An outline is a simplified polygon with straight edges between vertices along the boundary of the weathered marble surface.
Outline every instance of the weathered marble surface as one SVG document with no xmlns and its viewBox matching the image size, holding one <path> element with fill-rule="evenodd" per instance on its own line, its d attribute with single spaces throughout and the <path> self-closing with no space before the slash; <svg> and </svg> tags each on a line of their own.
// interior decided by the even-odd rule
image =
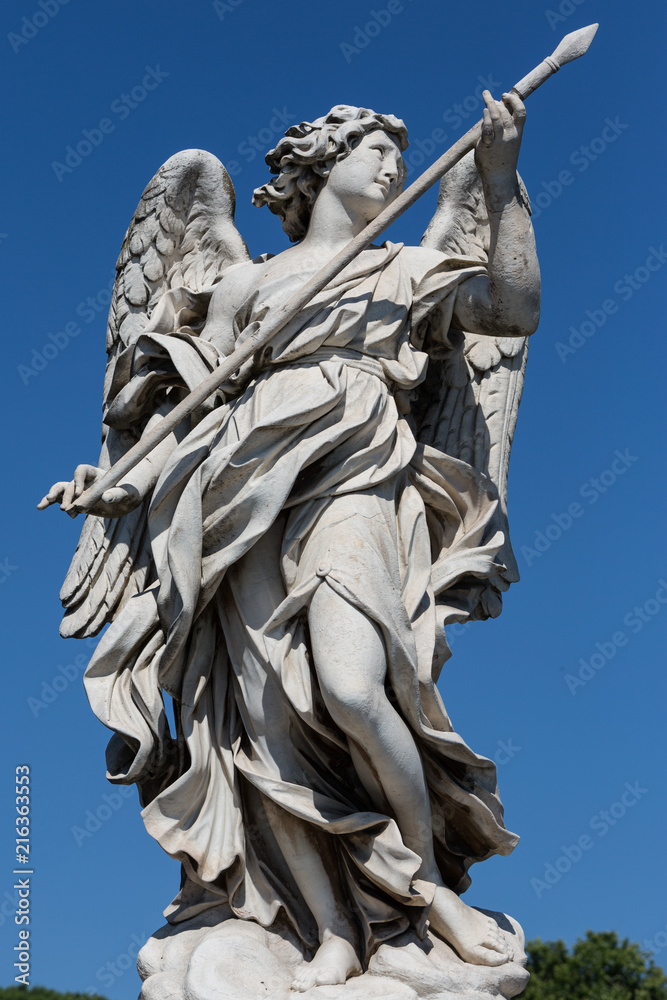
<svg viewBox="0 0 667 1000">
<path fill-rule="evenodd" d="M 138 966 L 144 985 L 139 1000 L 260 1000 L 266 996 L 274 1000 L 289 1000 L 299 995 L 290 990 L 295 973 L 304 959 L 304 953 L 292 931 L 284 923 L 267 931 L 255 923 L 234 919 L 222 908 L 189 922 L 178 931 L 170 924 L 154 934 L 139 953 Z M 466 964 L 440 939 L 429 934 L 423 943 L 410 932 L 379 948 L 365 974 L 348 980 L 344 985 L 316 987 L 307 994 L 317 1000 L 483 1000 L 504 1000 L 521 994 L 529 978 L 525 968 L 524 939 L 519 925 L 496 912 L 494 917 L 503 929 L 510 959 L 507 964 L 495 969 Z"/>
<path fill-rule="evenodd" d="M 525 112 L 516 94 L 496 103 L 489 93 L 479 145 L 443 182 L 436 215 L 419 248 L 390 243 L 365 249 L 281 328 L 272 341 L 129 472 L 126 479 L 92 503 L 63 592 L 65 635 L 91 636 L 110 623 L 85 674 L 86 691 L 95 714 L 113 733 L 106 757 L 110 780 L 139 786 L 146 829 L 183 868 L 182 888 L 167 913 L 174 926 L 144 948 L 140 962 L 150 1000 L 239 1000 L 242 982 L 248 997 L 345 981 L 319 996 L 441 997 L 514 996 L 526 977 L 514 960 L 518 931 L 508 937 L 493 919 L 462 901 L 471 865 L 512 851 L 518 838 L 505 827 L 493 762 L 474 752 L 454 729 L 436 684 L 447 655 L 444 624 L 497 616 L 503 593 L 518 576 L 509 539 L 505 503 L 508 459 L 523 381 L 528 339 L 539 321 L 539 272 L 527 200 L 516 170 Z M 268 158 L 275 176 L 254 195 L 280 217 L 294 247 L 252 259 L 233 222 L 234 191 L 223 164 L 200 150 L 172 156 L 147 186 L 122 246 L 109 321 L 103 448 L 98 467 L 80 465 L 72 481 L 55 484 L 41 504 L 69 506 L 243 342 L 397 197 L 405 179 L 406 130 L 399 118 L 341 105 L 322 118 L 292 128 Z M 419 927 L 427 916 L 442 942 L 397 944 L 406 927 Z M 205 907 L 229 905 L 235 918 L 214 928 L 190 922 Z M 296 931 L 315 957 L 304 967 L 293 936 Z M 279 914 L 288 914 L 291 928 L 270 932 Z M 177 726 L 169 719 L 164 693 L 172 697 Z"/>
</svg>

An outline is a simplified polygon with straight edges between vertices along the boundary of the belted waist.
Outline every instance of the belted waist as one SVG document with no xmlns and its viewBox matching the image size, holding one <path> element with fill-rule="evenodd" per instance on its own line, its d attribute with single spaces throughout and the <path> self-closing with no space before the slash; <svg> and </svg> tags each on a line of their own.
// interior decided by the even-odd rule
<svg viewBox="0 0 667 1000">
<path fill-rule="evenodd" d="M 344 348 L 330 348 L 322 347 L 300 358 L 283 362 L 279 360 L 268 367 L 302 367 L 317 364 L 323 361 L 338 361 L 348 366 L 360 369 L 381 379 L 385 384 L 389 385 L 389 381 L 381 363 L 376 359 L 355 350 Z"/>
</svg>

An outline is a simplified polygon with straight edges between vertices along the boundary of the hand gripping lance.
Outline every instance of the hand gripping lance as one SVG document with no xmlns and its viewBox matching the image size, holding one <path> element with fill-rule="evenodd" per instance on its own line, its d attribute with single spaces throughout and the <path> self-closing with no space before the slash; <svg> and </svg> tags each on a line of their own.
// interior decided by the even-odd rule
<svg viewBox="0 0 667 1000">
<path fill-rule="evenodd" d="M 424 172 L 282 306 L 275 310 L 229 355 L 187 396 L 158 424 L 147 433 L 110 469 L 71 504 L 66 512 L 73 516 L 85 511 L 100 500 L 105 491 L 115 486 L 145 457 L 244 363 L 267 344 L 295 315 L 360 253 L 440 179 L 465 155 L 475 147 L 482 134 L 482 121 L 476 124 Z M 511 88 L 523 101 L 564 65 L 586 54 L 599 25 L 593 24 L 565 35 L 555 50 Z"/>
</svg>

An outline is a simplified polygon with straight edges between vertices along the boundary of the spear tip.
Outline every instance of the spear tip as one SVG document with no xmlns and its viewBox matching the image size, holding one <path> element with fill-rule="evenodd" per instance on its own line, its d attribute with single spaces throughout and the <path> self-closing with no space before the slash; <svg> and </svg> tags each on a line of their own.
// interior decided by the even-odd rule
<svg viewBox="0 0 667 1000">
<path fill-rule="evenodd" d="M 599 25 L 597 22 L 570 33 L 564 36 L 551 57 L 561 66 L 578 58 L 587 52 L 598 29 Z"/>
</svg>

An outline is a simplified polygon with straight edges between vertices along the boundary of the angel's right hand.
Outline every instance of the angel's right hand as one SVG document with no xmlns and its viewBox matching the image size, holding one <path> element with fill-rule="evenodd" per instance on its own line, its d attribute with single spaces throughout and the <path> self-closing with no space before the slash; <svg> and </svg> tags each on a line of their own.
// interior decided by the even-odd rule
<svg viewBox="0 0 667 1000">
<path fill-rule="evenodd" d="M 42 510 L 55 503 L 60 503 L 61 509 L 75 518 L 80 511 L 70 510 L 71 506 L 85 490 L 99 480 L 108 471 L 90 465 L 82 464 L 75 469 L 74 479 L 70 482 L 62 481 L 54 484 L 38 505 L 38 509 Z M 120 517 L 135 509 L 143 499 L 139 491 L 132 485 L 126 484 L 122 486 L 117 486 L 105 491 L 100 500 L 88 508 L 84 512 L 104 517 Z"/>
</svg>

